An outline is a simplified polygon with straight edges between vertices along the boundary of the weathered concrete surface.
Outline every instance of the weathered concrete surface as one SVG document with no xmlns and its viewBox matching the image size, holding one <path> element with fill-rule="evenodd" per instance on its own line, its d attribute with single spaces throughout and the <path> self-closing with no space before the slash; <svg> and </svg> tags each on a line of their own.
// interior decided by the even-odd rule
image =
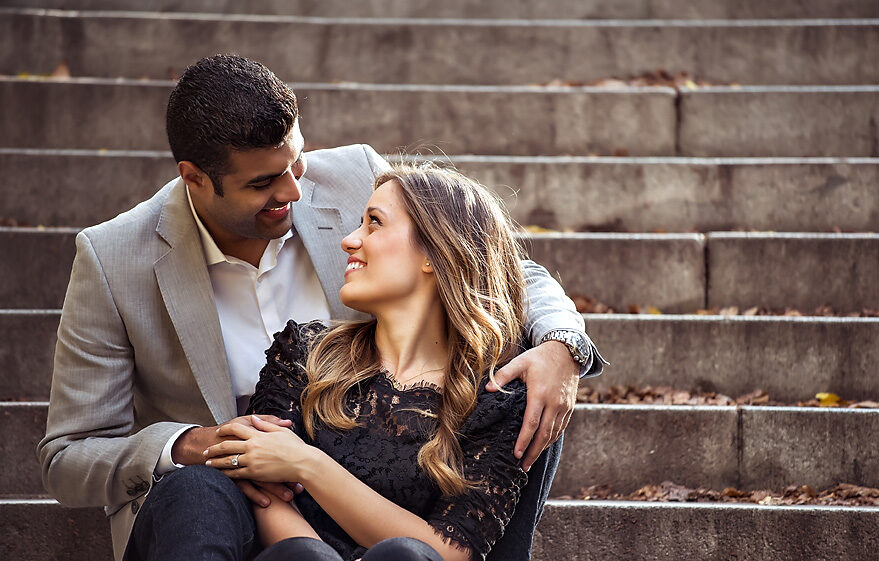
<svg viewBox="0 0 879 561">
<path fill-rule="evenodd" d="M 647 158 L 539 158 L 450 156 L 456 167 L 496 190 L 519 223 L 561 230 L 586 231 L 641 231 L 700 232 L 739 229 L 754 230 L 828 232 L 836 228 L 846 231 L 879 231 L 879 159 L 731 159 Z"/>
<path fill-rule="evenodd" d="M 501 197 L 517 223 L 559 230 L 588 231 L 664 231 L 675 232 L 744 229 L 783 231 L 875 231 L 879 230 L 879 159 L 746 159 L 482 156 L 451 155 L 447 157 L 463 172 L 483 182 Z M 170 152 L 129 152 L 74 150 L 0 149 L 0 164 L 6 183 L 14 188 L 0 190 L 0 218 L 13 218 L 23 225 L 84 226 L 102 222 L 146 199 L 177 173 Z M 45 201 L 64 201 L 64 205 L 46 205 Z"/>
<path fill-rule="evenodd" d="M 64 560 L 69 561 L 112 561 L 113 557 L 110 535 L 109 523 L 101 508 L 74 509 L 62 507 L 52 500 L 18 500 L 0 499 L 0 525 L 4 530 L 0 535 L 0 554 L 5 559 L 20 561 Z"/>
<path fill-rule="evenodd" d="M 47 409 L 45 404 L 15 403 L 1 403 L 0 408 L 0 425 L 3 429 L 3 437 L 0 441 L 0 453 L 6 463 L 4 477 L 0 478 L 0 496 L 32 496 L 45 494 L 41 480 L 41 471 L 36 452 L 37 443 L 46 434 L 46 421 Z"/>
<path fill-rule="evenodd" d="M 734 398 L 759 389 L 766 391 L 772 399 L 792 403 L 813 398 L 817 392 L 833 392 L 848 400 L 879 400 L 879 379 L 876 375 L 876 366 L 879 362 L 879 318 L 768 317 L 670 316 L 593 315 L 585 315 L 587 330 L 611 364 L 600 377 L 582 380 L 582 384 L 603 389 L 612 385 L 669 386 L 679 389 L 717 392 Z"/>
<path fill-rule="evenodd" d="M 842 482 L 858 484 L 871 487 L 879 487 L 879 413 L 875 410 L 849 410 L 751 407 L 742 409 L 741 486 L 746 489 L 763 488 L 777 489 L 785 486 L 807 484 L 816 489 L 827 488 Z"/>
<path fill-rule="evenodd" d="M 92 10 L 144 10 L 148 11 L 288 15 L 337 17 L 486 18 L 583 19 L 747 19 L 774 18 L 879 18 L 879 6 L 870 0 L 777 0 L 773 2 L 762 0 L 740 0 L 736 2 L 725 0 L 648 0 L 628 1 L 606 0 L 454 0 L 439 3 L 433 0 L 314 0 L 209 0 L 5 0 L 4 4 L 11 7 Z"/>
<path fill-rule="evenodd" d="M 670 313 L 691 311 L 704 307 L 705 284 L 704 239 L 702 235 L 689 234 L 536 234 L 524 241 L 530 257 L 542 265 L 561 282 L 569 295 L 587 295 L 613 307 L 626 309 L 631 305 L 652 305 Z"/>
<path fill-rule="evenodd" d="M 0 363 L 2 370 L 0 377 L 0 401 L 35 401 L 48 400 L 49 394 L 57 329 L 60 317 L 58 311 L 22 311 L 0 310 Z"/>
<path fill-rule="evenodd" d="M 683 485 L 719 488 L 735 485 L 737 478 L 737 413 L 734 407 L 667 407 L 651 406 L 581 405 L 575 410 L 565 435 L 564 450 L 551 492 L 551 496 L 576 495 L 581 488 L 591 485 L 609 485 L 617 492 L 632 492 L 645 485 L 671 480 Z"/>
<path fill-rule="evenodd" d="M 794 507 L 665 503 L 639 503 L 596 501 L 549 501 L 535 537 L 534 560 L 539 561 L 580 561 L 684 559 L 695 561 L 767 561 L 812 559 L 854 561 L 874 558 L 879 545 L 879 536 L 875 530 L 879 521 L 879 508 Z"/>
<path fill-rule="evenodd" d="M 846 87 L 777 87 L 705 88 L 681 91 L 678 154 L 686 156 L 879 156 L 879 88 L 868 86 Z"/>
<path fill-rule="evenodd" d="M 366 142 L 382 153 L 399 153 L 399 149 L 437 148 L 449 153 L 544 155 L 569 154 L 611 154 L 622 149 L 633 155 L 669 155 L 674 152 L 675 120 L 675 93 L 670 88 L 628 88 L 617 90 L 600 88 L 355 86 L 349 85 L 291 84 L 300 101 L 304 133 L 311 148 Z M 164 112 L 173 83 L 162 81 L 60 80 L 0 79 L 0 141 L 3 147 L 147 150 L 167 150 Z"/>
<path fill-rule="evenodd" d="M 778 84 L 879 84 L 879 20 L 839 21 L 716 22 L 610 21 L 411 20 L 313 19 L 290 16 L 247 17 L 199 14 L 129 14 L 11 10 L 0 12 L 0 36 L 10 48 L 0 48 L 0 73 L 13 76 L 24 72 L 45 76 L 65 59 L 73 76 L 169 79 L 181 74 L 188 64 L 211 54 L 232 52 L 262 61 L 283 79 L 301 82 L 338 82 L 441 84 L 516 84 L 589 82 L 613 76 L 627 78 L 662 68 L 719 83 Z M 36 38 L 40 41 L 40 49 L 14 49 L 15 45 L 28 44 Z"/>
<path fill-rule="evenodd" d="M 105 221 L 149 198 L 163 185 L 178 174 L 171 152 L 135 153 L 103 153 L 96 151 L 68 151 L 8 150 L 0 149 L 0 167 L 3 171 L 6 188 L 0 190 L 0 218 L 15 219 L 21 226 L 71 226 L 84 227 Z"/>
<path fill-rule="evenodd" d="M 858 311 L 864 308 L 879 309 L 879 234 L 781 234 L 713 233 L 708 235 L 708 302 L 710 307 L 738 306 L 742 308 L 758 306 L 780 309 L 791 307 L 807 312 L 826 304 L 838 311 Z"/>
<path fill-rule="evenodd" d="M 61 309 L 75 252 L 74 238 L 77 230 L 68 229 L 0 228 L 0 261 L 3 265 L 0 269 L 0 309 Z"/>
</svg>

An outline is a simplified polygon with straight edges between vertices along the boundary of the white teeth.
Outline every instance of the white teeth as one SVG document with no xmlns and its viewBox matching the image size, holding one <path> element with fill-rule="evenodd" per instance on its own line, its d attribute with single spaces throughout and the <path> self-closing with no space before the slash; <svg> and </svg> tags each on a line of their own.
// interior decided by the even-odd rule
<svg viewBox="0 0 879 561">
<path fill-rule="evenodd" d="M 365 264 L 361 262 L 356 261 L 348 264 L 346 268 L 346 272 L 349 271 L 362 268 L 365 267 Z"/>
<path fill-rule="evenodd" d="M 272 208 L 268 208 L 265 210 L 272 211 L 277 211 L 285 209 L 287 206 L 286 204 L 279 207 Z"/>
</svg>

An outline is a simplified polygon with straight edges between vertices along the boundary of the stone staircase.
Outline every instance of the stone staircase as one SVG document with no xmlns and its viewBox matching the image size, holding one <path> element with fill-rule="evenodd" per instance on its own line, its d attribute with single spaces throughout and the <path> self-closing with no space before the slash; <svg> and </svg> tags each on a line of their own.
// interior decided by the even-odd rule
<svg viewBox="0 0 879 561">
<path fill-rule="evenodd" d="M 875 0 L 638 0 L 448 0 L 289 0 L 4 0 L 0 15 L 0 224 L 0 272 L 0 454 L 6 470 L 0 481 L 0 551 L 3 559 L 111 559 L 108 524 L 99 509 L 66 509 L 45 496 L 33 447 L 44 431 L 57 323 L 79 228 L 108 219 L 147 197 L 176 173 L 164 135 L 164 108 L 175 77 L 194 59 L 217 52 L 235 52 L 261 60 L 293 85 L 302 104 L 304 134 L 311 149 L 363 141 L 396 159 L 401 152 L 447 158 L 503 195 L 516 220 L 556 231 L 526 237 L 532 257 L 556 274 L 571 295 L 588 295 L 616 309 L 655 306 L 663 315 L 587 314 L 587 328 L 613 365 L 589 385 L 662 385 L 736 396 L 761 388 L 778 401 L 794 403 L 826 390 L 852 400 L 879 400 L 879 318 L 694 315 L 697 310 L 730 306 L 812 311 L 825 304 L 842 313 L 879 306 L 879 177 L 879 6 Z M 748 406 L 579 405 L 571 422 L 553 494 L 576 496 L 581 488 L 601 484 L 625 493 L 667 480 L 691 487 L 769 489 L 806 484 L 820 490 L 843 482 L 879 488 L 879 410 Z M 872 559 L 879 549 L 879 508 L 552 500 L 535 537 L 535 559 L 729 560 Z M 660 69 L 692 79 L 685 86 L 635 86 L 628 80 Z"/>
</svg>

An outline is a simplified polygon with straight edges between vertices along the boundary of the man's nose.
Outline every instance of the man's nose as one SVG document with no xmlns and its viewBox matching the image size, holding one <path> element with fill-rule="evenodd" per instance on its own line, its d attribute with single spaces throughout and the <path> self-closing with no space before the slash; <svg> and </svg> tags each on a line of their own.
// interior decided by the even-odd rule
<svg viewBox="0 0 879 561">
<path fill-rule="evenodd" d="M 301 186 L 299 181 L 290 170 L 278 178 L 279 187 L 275 194 L 275 198 L 280 202 L 296 202 L 301 198 L 302 194 Z"/>
</svg>

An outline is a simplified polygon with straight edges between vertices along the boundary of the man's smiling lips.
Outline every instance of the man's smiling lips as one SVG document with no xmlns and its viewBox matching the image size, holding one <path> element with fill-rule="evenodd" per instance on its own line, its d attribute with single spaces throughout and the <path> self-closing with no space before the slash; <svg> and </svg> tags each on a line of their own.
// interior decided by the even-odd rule
<svg viewBox="0 0 879 561">
<path fill-rule="evenodd" d="M 346 277 L 350 272 L 364 268 L 366 265 L 366 263 L 352 256 L 353 257 L 349 257 L 348 262 L 345 273 Z"/>
<path fill-rule="evenodd" d="M 285 218 L 290 210 L 290 203 L 277 207 L 271 207 L 263 209 L 258 213 L 270 219 L 276 220 L 280 219 Z"/>
</svg>

